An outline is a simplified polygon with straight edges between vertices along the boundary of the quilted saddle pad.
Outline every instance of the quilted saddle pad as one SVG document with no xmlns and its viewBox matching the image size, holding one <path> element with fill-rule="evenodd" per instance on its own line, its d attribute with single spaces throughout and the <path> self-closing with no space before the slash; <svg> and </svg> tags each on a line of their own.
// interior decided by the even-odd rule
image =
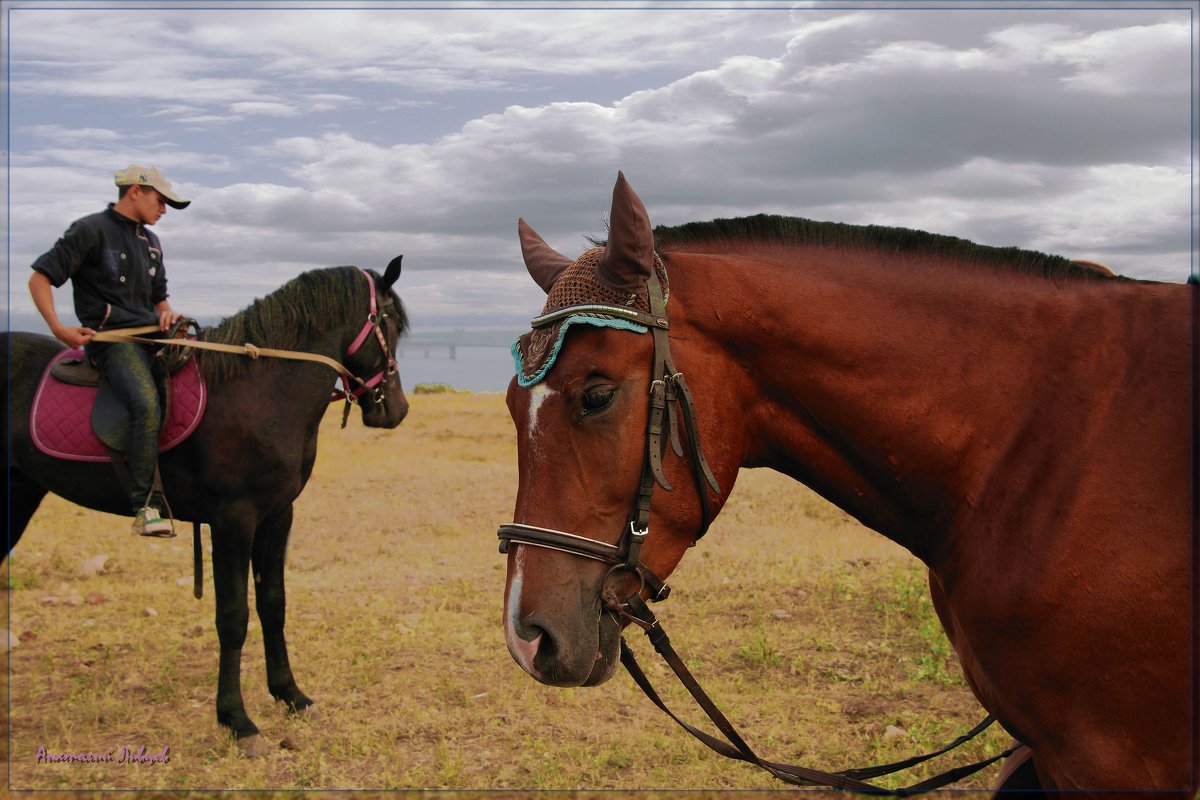
<svg viewBox="0 0 1200 800">
<path fill-rule="evenodd" d="M 90 415 L 99 388 L 64 383 L 51 376 L 50 367 L 59 360 L 85 358 L 83 349 L 71 349 L 59 353 L 46 368 L 35 395 L 30 420 L 31 435 L 37 447 L 48 455 L 69 460 L 103 462 L 111 461 L 108 450 L 92 429 Z M 206 387 L 199 374 L 195 359 L 191 359 L 171 377 L 171 406 L 159 440 L 159 451 L 164 452 L 176 446 L 193 432 L 202 418 L 206 402 Z"/>
</svg>

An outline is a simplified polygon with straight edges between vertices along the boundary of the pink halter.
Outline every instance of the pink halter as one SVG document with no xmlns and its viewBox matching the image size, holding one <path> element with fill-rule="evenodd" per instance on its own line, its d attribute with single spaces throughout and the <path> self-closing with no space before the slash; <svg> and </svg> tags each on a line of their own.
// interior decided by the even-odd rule
<svg viewBox="0 0 1200 800">
<path fill-rule="evenodd" d="M 386 378 L 398 371 L 398 365 L 389 351 L 381 328 L 377 302 L 375 282 L 365 270 L 360 270 L 366 279 L 369 287 L 369 307 L 367 319 L 363 327 L 346 351 L 346 358 L 352 357 L 365 344 L 370 334 L 374 331 L 375 337 L 387 359 L 387 365 L 367 381 L 359 381 L 360 385 L 353 390 L 335 393 L 333 401 L 344 397 L 348 400 L 357 400 L 367 391 L 377 386 Z M 343 386 L 349 386 L 348 382 L 343 375 Z"/>
</svg>

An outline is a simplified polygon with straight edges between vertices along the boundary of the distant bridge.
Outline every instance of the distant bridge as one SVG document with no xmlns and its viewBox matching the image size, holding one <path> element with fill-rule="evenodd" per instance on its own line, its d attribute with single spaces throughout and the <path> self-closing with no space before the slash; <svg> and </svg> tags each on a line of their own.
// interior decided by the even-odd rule
<svg viewBox="0 0 1200 800">
<path fill-rule="evenodd" d="M 423 354 L 427 359 L 432 352 L 448 352 L 450 360 L 456 360 L 458 347 L 499 347 L 507 349 L 519 334 L 511 331 L 456 329 L 452 331 L 440 331 L 409 333 L 402 337 L 398 344 L 398 352 L 401 359 L 407 354 L 414 355 Z"/>
</svg>

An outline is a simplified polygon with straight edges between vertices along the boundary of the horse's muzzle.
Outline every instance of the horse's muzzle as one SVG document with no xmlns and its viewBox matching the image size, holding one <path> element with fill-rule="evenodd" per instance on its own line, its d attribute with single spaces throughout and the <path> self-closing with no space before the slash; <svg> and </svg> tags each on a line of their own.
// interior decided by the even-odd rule
<svg viewBox="0 0 1200 800">
<path fill-rule="evenodd" d="M 619 640 L 621 624 L 606 612 L 602 612 L 594 627 L 587 624 L 573 636 L 537 614 L 529 615 L 518 624 L 505 630 L 508 648 L 515 661 L 533 678 L 546 685 L 562 687 L 592 686 L 601 684 L 611 678 L 619 664 Z"/>
</svg>

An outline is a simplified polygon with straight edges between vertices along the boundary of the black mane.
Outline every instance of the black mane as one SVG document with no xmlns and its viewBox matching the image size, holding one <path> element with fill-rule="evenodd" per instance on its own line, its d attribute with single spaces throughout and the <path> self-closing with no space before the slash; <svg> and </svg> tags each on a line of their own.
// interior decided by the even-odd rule
<svg viewBox="0 0 1200 800">
<path fill-rule="evenodd" d="M 207 341 L 241 346 L 247 343 L 260 347 L 288 350 L 300 349 L 332 326 L 348 320 L 361 325 L 367 318 L 369 289 L 356 266 L 341 266 L 309 271 L 295 277 L 267 296 L 255 300 L 250 306 L 223 320 L 216 326 L 207 330 L 203 337 Z M 245 356 L 198 351 L 201 374 L 206 381 L 214 384 L 230 380 L 246 372 L 253 360 Z M 397 297 L 394 303 L 400 316 L 400 333 L 407 329 L 407 318 Z M 375 281 L 380 277 L 372 270 L 366 270 Z"/>
<path fill-rule="evenodd" d="M 761 214 L 754 216 L 689 223 L 677 226 L 658 226 L 654 228 L 655 245 L 660 254 L 683 249 L 702 243 L 772 243 L 877 250 L 898 253 L 910 253 L 951 258 L 973 263 L 1008 268 L 1019 272 L 1039 274 L 1052 278 L 1066 277 L 1100 279 L 1113 278 L 1094 267 L 1086 266 L 1063 257 L 1012 247 L 996 247 L 977 244 L 961 238 L 905 228 L 815 221 L 803 218 Z"/>
</svg>

